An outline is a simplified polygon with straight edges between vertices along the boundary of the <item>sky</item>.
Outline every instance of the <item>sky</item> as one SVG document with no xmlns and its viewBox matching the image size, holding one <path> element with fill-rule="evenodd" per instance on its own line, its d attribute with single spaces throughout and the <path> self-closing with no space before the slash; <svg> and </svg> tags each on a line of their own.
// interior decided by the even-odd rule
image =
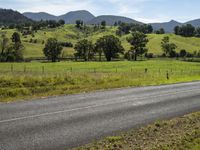
<svg viewBox="0 0 200 150">
<path fill-rule="evenodd" d="M 0 8 L 14 9 L 22 13 L 25 12 L 46 12 L 55 15 L 59 15 L 64 14 L 70 11 L 81 10 L 87 10 L 96 16 L 101 15 L 117 15 L 129 17 L 136 20 L 146 23 L 161 22 L 166 22 L 172 20 L 176 20 L 180 22 L 185 22 L 191 20 L 200 18 L 200 0 L 0 0 Z"/>
</svg>

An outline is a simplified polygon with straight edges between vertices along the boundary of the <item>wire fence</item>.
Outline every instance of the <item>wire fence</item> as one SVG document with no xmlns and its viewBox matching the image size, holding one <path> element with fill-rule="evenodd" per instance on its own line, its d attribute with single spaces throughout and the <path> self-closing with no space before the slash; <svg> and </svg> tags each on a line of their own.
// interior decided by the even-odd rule
<svg viewBox="0 0 200 150">
<path fill-rule="evenodd" d="M 86 68 L 80 68 L 72 67 L 60 68 L 59 70 L 55 70 L 49 67 L 43 66 L 32 67 L 24 65 L 25 66 L 15 67 L 15 65 L 11 64 L 10 67 L 6 67 L 0 70 L 0 74 L 3 75 L 9 74 L 14 75 L 46 75 L 44 76 L 51 75 L 56 75 L 75 74 L 81 74 L 79 75 L 86 74 L 121 74 L 125 76 L 130 75 L 137 77 L 146 76 L 152 76 L 157 77 L 162 76 L 166 78 L 167 79 L 169 79 L 174 76 L 187 76 L 196 75 L 200 76 L 200 69 L 194 68 L 162 68 L 144 67 L 142 68 L 138 67 L 133 67 L 127 68 L 129 67 L 123 68 L 123 67 L 103 68 L 92 67 Z"/>
</svg>

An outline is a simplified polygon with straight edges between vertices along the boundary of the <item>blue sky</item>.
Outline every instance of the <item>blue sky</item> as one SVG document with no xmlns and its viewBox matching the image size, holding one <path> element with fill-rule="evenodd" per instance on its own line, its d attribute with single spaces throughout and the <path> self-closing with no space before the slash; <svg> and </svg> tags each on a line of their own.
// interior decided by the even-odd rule
<svg viewBox="0 0 200 150">
<path fill-rule="evenodd" d="M 136 20 L 141 21 L 148 23 L 153 22 L 164 22 L 173 19 L 178 21 L 183 22 L 194 19 L 200 18 L 200 0 L 0 0 L 0 8 L 9 8 L 23 12 L 47 12 L 56 15 L 64 14 L 70 11 L 79 10 L 87 10 L 97 16 L 100 15 L 117 15 L 126 16 L 132 18 Z"/>
</svg>

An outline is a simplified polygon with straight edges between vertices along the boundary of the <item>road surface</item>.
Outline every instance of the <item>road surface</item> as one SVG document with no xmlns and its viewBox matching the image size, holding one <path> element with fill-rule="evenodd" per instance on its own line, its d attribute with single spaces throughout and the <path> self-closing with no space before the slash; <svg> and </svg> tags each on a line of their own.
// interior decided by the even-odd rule
<svg viewBox="0 0 200 150">
<path fill-rule="evenodd" d="M 108 135 L 113 135 L 120 132 L 149 123 L 155 120 L 169 118 L 186 114 L 191 112 L 200 111 L 200 82 L 194 82 L 192 83 L 185 83 L 172 85 L 154 86 L 135 88 L 128 88 L 105 91 L 101 91 L 93 93 L 64 96 L 32 101 L 25 101 L 7 104 L 1 103 L 0 106 L 0 150 L 66 150 L 66 149 L 79 146 Z"/>
</svg>

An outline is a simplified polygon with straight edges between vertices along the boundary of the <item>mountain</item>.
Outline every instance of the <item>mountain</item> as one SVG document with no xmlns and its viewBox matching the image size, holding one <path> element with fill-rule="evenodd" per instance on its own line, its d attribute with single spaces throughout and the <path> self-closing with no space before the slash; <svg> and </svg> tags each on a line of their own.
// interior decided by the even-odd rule
<svg viewBox="0 0 200 150">
<path fill-rule="evenodd" d="M 133 23 L 142 24 L 142 23 L 137 21 L 130 18 L 119 16 L 108 15 L 104 15 L 96 17 L 86 23 L 91 24 L 99 24 L 103 21 L 106 21 L 106 24 L 109 25 L 113 25 L 116 23 L 114 22 L 119 22 L 119 21 L 127 23 Z"/>
<path fill-rule="evenodd" d="M 29 19 L 23 15 L 16 11 L 14 11 L 10 9 L 0 9 L 0 25 L 6 25 L 15 24 L 24 23 L 33 22 L 31 21 L 33 20 Z"/>
<path fill-rule="evenodd" d="M 57 20 L 57 17 L 53 15 L 43 12 L 35 13 L 30 12 L 26 12 L 22 14 L 25 16 L 26 16 L 26 17 L 36 21 L 45 20 Z"/>
<path fill-rule="evenodd" d="M 33 20 L 38 21 L 42 19 L 43 20 L 57 20 L 61 19 L 65 20 L 65 23 L 68 24 L 73 24 L 77 21 L 75 20 L 83 20 L 81 21 L 88 22 L 90 20 L 92 20 L 95 16 L 89 12 L 85 10 L 80 10 L 78 11 L 72 11 L 60 16 L 56 16 L 43 12 L 35 13 L 27 12 L 23 13 L 23 15 Z"/>
<path fill-rule="evenodd" d="M 169 21 L 171 22 L 157 23 L 151 23 L 152 26 L 154 30 L 159 30 L 160 28 L 164 28 L 165 32 L 170 33 L 174 32 L 174 27 L 176 26 L 180 26 L 183 24 L 174 20 Z"/>
<path fill-rule="evenodd" d="M 200 19 L 196 19 L 196 20 L 189 21 L 184 24 L 190 24 L 196 27 L 200 27 Z"/>
<path fill-rule="evenodd" d="M 68 24 L 73 24 L 77 21 L 75 20 L 82 20 L 84 22 L 88 22 L 88 21 L 93 19 L 95 16 L 89 12 L 85 10 L 82 10 L 78 11 L 72 11 L 64 15 L 58 16 L 59 19 L 61 19 L 65 20 L 65 23 Z"/>
</svg>

